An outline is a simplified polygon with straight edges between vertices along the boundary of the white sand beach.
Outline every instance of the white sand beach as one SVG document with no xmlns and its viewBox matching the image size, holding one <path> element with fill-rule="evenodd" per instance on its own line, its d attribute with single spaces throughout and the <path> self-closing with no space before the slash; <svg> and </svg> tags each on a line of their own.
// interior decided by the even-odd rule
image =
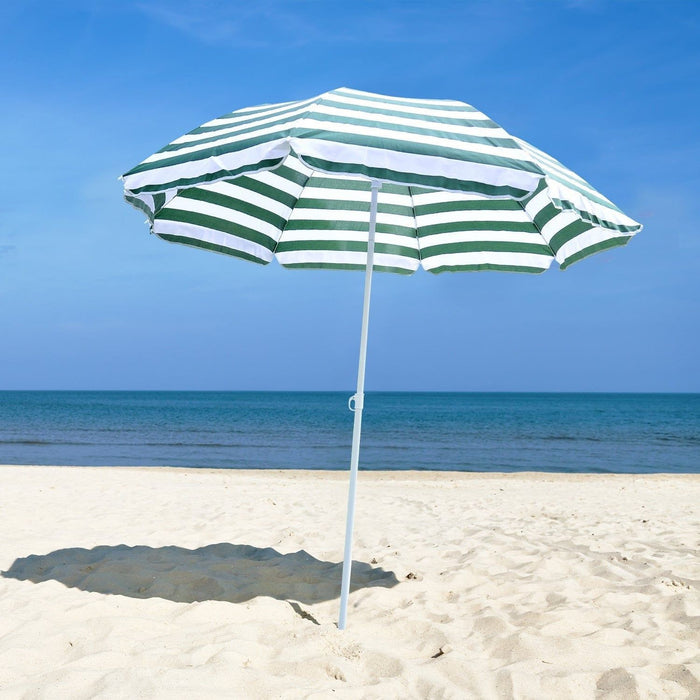
<svg viewBox="0 0 700 700">
<path fill-rule="evenodd" d="M 347 631 L 336 629 L 347 483 L 344 473 L 288 471 L 228 471 L 152 468 L 2 467 L 0 476 L 0 698 L 9 698 L 494 698 L 700 698 L 700 476 L 637 476 L 534 474 L 360 473 L 354 551 L 355 565 Z"/>
</svg>

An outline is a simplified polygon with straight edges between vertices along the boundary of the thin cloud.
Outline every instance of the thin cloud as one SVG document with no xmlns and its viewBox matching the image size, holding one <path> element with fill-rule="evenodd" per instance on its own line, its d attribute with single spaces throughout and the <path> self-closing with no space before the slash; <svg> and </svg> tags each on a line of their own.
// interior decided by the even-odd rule
<svg viewBox="0 0 700 700">
<path fill-rule="evenodd" d="M 464 26 L 482 26 L 484 31 L 481 35 L 489 38 L 485 45 L 495 50 L 503 39 L 522 31 L 523 11 L 527 6 L 506 8 L 483 1 L 469 3 L 445 2 L 436 7 L 418 3 L 401 3 L 392 9 L 385 3 L 366 2 L 355 4 L 349 13 L 340 5 L 312 0 L 260 0 L 247 6 L 212 0 L 195 4 L 189 2 L 171 3 L 137 3 L 134 8 L 151 19 L 207 44 L 234 44 L 240 48 L 299 47 L 313 43 L 338 44 L 365 44 L 372 43 L 424 45 L 434 43 L 464 42 Z M 480 35 L 472 31 L 472 37 Z"/>
</svg>

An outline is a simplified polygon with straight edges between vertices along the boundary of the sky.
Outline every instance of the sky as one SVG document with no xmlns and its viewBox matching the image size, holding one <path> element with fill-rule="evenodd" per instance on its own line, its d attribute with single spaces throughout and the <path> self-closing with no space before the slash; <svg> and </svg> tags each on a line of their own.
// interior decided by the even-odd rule
<svg viewBox="0 0 700 700">
<path fill-rule="evenodd" d="M 124 203 L 119 176 L 170 141 L 210 119 L 246 106 L 307 98 L 339 86 L 403 97 L 455 99 L 474 105 L 514 135 L 527 140 L 573 169 L 646 228 L 625 247 L 601 253 L 561 272 L 555 264 L 543 276 L 489 272 L 374 276 L 369 338 L 366 390 L 699 392 L 700 381 L 700 2 L 625 0 L 430 1 L 237 0 L 91 0 L 59 1 L 5 0 L 0 6 L 0 325 L 0 389 L 354 390 L 362 306 L 363 273 L 282 269 L 276 262 L 265 267 L 163 241 L 149 234 L 141 214 Z"/>
</svg>

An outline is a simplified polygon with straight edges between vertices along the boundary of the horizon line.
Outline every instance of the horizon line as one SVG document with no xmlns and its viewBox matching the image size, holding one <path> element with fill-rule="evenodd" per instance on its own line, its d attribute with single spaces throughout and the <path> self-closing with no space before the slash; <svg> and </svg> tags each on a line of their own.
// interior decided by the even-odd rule
<svg viewBox="0 0 700 700">
<path fill-rule="evenodd" d="M 542 391 L 530 390 L 457 390 L 431 389 L 412 390 L 406 389 L 374 389 L 363 392 L 367 394 L 570 394 L 625 395 L 700 395 L 700 391 L 680 391 L 640 390 L 630 391 L 608 390 L 546 390 Z M 345 394 L 349 392 L 353 393 L 353 389 L 242 389 L 74 389 L 6 389 L 0 388 L 0 393 L 63 393 L 203 393 L 312 393 Z"/>
</svg>

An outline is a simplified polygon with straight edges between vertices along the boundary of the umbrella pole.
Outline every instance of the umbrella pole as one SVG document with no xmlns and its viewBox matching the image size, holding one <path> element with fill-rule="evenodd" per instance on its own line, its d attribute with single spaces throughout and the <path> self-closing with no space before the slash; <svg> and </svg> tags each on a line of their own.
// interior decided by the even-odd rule
<svg viewBox="0 0 700 700">
<path fill-rule="evenodd" d="M 369 313 L 374 253 L 378 192 L 382 183 L 372 180 L 371 185 L 371 199 L 368 244 L 364 293 L 363 311 L 356 393 L 349 401 L 349 407 L 355 414 L 354 419 L 350 474 L 343 569 L 342 573 L 341 598 L 338 627 L 341 631 L 346 628 L 346 617 L 352 565 L 352 536 L 354 520 L 355 498 L 359 457 L 362 416 L 364 400 L 364 387 Z"/>
</svg>

